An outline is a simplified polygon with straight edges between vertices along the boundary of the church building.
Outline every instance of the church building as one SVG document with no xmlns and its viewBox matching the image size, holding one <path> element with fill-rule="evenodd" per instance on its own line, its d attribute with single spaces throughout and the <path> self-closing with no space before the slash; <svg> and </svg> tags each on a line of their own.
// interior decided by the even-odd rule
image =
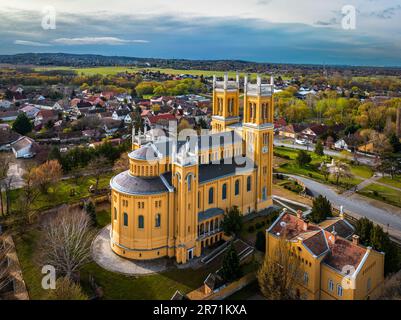
<svg viewBox="0 0 401 320">
<path fill-rule="evenodd" d="M 246 76 L 243 83 L 243 108 L 240 114 L 240 78 L 229 80 L 227 73 L 222 81 L 213 80 L 213 112 L 211 125 L 212 131 L 207 134 L 188 137 L 182 141 L 172 132 L 166 137 L 156 137 L 148 132 L 133 134 L 133 150 L 129 155 L 130 169 L 111 178 L 111 247 L 116 254 L 130 259 L 145 260 L 166 257 L 176 258 L 177 263 L 186 263 L 190 260 L 201 255 L 205 248 L 221 240 L 223 236 L 222 225 L 225 210 L 236 206 L 245 215 L 267 209 L 272 203 L 273 123 L 274 102 L 273 98 L 274 86 L 272 77 L 269 83 L 262 83 L 262 79 L 259 75 L 255 83 L 251 83 Z"/>
</svg>

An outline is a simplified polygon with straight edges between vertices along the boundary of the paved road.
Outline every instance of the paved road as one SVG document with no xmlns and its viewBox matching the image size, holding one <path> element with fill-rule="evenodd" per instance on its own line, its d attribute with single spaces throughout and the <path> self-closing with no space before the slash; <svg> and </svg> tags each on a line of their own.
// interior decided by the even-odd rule
<svg viewBox="0 0 401 320">
<path fill-rule="evenodd" d="M 365 199 L 358 195 L 354 195 L 350 197 L 344 197 L 343 195 L 337 194 L 334 190 L 327 186 L 318 182 L 302 177 L 294 175 L 287 175 L 302 182 L 315 196 L 320 194 L 326 197 L 334 206 L 338 208 L 342 205 L 346 211 L 348 211 L 354 214 L 358 217 L 366 217 L 375 222 L 383 226 L 386 232 L 388 228 L 390 234 L 395 237 L 401 239 L 401 209 L 379 202 L 365 200 Z"/>
<path fill-rule="evenodd" d="M 304 145 L 294 144 L 282 141 L 276 138 L 274 140 L 274 145 L 277 146 L 281 146 L 294 149 L 300 150 L 313 151 L 314 149 L 314 145 L 309 145 L 309 147 L 308 147 Z M 375 162 L 375 161 L 374 157 L 370 157 L 362 154 L 359 154 L 358 159 L 359 162 L 366 165 L 373 166 Z M 345 158 L 352 159 L 352 157 L 347 157 L 339 152 L 334 150 L 325 149 L 324 151 L 325 155 L 331 156 L 334 157 L 340 157 Z"/>
</svg>

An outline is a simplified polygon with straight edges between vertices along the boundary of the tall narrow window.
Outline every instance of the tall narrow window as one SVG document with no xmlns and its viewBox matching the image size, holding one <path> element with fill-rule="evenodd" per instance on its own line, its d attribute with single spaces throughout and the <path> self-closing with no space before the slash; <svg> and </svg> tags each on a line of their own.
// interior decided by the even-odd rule
<svg viewBox="0 0 401 320">
<path fill-rule="evenodd" d="M 328 290 L 331 292 L 333 292 L 334 288 L 334 284 L 333 280 L 329 279 L 328 284 Z"/>
<path fill-rule="evenodd" d="M 252 180 L 251 176 L 248 176 L 247 179 L 247 192 L 250 192 L 252 188 L 251 187 Z"/>
<path fill-rule="evenodd" d="M 239 195 L 240 191 L 240 182 L 241 181 L 237 180 L 235 182 L 235 194 L 236 196 Z"/>
<path fill-rule="evenodd" d="M 156 214 L 155 221 L 155 227 L 157 228 L 161 226 L 161 216 L 160 214 Z"/>
<path fill-rule="evenodd" d="M 117 220 L 117 210 L 114 206 L 114 220 Z"/>
<path fill-rule="evenodd" d="M 267 200 L 267 189 L 268 188 L 264 187 L 262 189 L 262 200 L 265 201 Z"/>
<path fill-rule="evenodd" d="M 222 187 L 222 200 L 228 199 L 227 198 L 227 185 L 225 182 Z"/>
<path fill-rule="evenodd" d="M 214 202 L 214 189 L 213 187 L 209 189 L 209 204 L 213 204 Z"/>
<path fill-rule="evenodd" d="M 343 290 L 342 286 L 338 284 L 337 287 L 337 295 L 341 297 L 343 294 Z"/>
<path fill-rule="evenodd" d="M 192 176 L 190 175 L 188 175 L 187 178 L 188 191 L 191 191 L 192 187 Z"/>
<path fill-rule="evenodd" d="M 124 212 L 123 216 L 123 220 L 124 226 L 128 226 L 128 214 Z"/>
<path fill-rule="evenodd" d="M 144 217 L 145 216 L 141 215 L 139 216 L 138 217 L 138 228 L 143 229 L 144 227 Z"/>
<path fill-rule="evenodd" d="M 200 209 L 201 205 L 201 193 L 202 192 L 198 191 L 198 209 Z"/>
</svg>

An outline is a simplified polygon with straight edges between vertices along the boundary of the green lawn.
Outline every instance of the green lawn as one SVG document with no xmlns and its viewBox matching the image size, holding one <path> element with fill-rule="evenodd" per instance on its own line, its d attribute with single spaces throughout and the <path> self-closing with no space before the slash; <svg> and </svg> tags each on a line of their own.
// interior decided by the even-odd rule
<svg viewBox="0 0 401 320">
<path fill-rule="evenodd" d="M 81 270 L 81 278 L 84 288 L 91 294 L 88 283 L 88 278 L 89 274 L 93 275 L 97 284 L 103 288 L 105 299 L 170 299 L 177 289 L 185 293 L 193 290 L 199 287 L 211 270 L 204 268 L 199 270 L 185 269 L 175 269 L 159 274 L 141 277 L 130 277 L 110 272 L 103 269 L 95 263 L 89 263 Z M 42 289 L 41 284 L 42 275 L 36 255 L 37 251 L 37 245 L 40 233 L 36 229 L 25 233 L 22 237 L 15 239 L 17 251 L 23 274 L 24 279 L 31 299 L 45 299 L 46 291 Z"/>
<path fill-rule="evenodd" d="M 318 156 L 313 152 L 309 152 L 312 158 L 312 160 L 310 164 L 304 167 L 300 167 L 295 160 L 298 154 L 298 150 L 293 149 L 284 147 L 275 147 L 274 150 L 275 155 L 289 160 L 288 162 L 281 165 L 276 171 L 279 173 L 291 174 L 298 175 L 313 179 L 326 184 L 335 184 L 334 178 L 330 178 L 329 181 L 326 181 L 323 175 L 320 173 L 319 168 L 320 164 L 324 161 L 329 162 L 329 158 L 326 156 Z M 373 173 L 371 169 L 366 166 L 362 166 L 350 165 L 351 172 L 355 175 L 360 176 L 365 178 L 370 177 Z M 348 189 L 362 182 L 363 180 L 356 177 L 348 179 L 341 178 L 339 187 L 344 189 Z"/>
<path fill-rule="evenodd" d="M 37 199 L 33 208 L 38 210 L 56 206 L 62 204 L 75 202 L 83 198 L 90 196 L 89 188 L 91 185 L 95 185 L 96 180 L 90 176 L 82 177 L 75 181 L 75 179 L 71 179 L 60 181 L 55 189 L 50 188 L 47 194 L 41 194 Z M 22 191 L 21 189 L 11 190 L 12 211 L 18 208 L 18 202 Z M 103 174 L 99 181 L 99 189 L 108 188 L 111 177 L 115 174 L 111 173 Z M 75 189 L 75 194 L 71 196 L 71 190 Z"/>
<path fill-rule="evenodd" d="M 399 176 L 395 176 L 394 179 L 392 179 L 389 177 L 383 177 L 377 181 L 387 184 L 397 188 L 400 188 L 401 190 L 401 177 Z"/>
<path fill-rule="evenodd" d="M 401 207 L 401 195 L 399 191 L 383 186 L 374 183 L 357 192 L 360 194 L 368 197 L 374 199 L 396 206 Z"/>
<path fill-rule="evenodd" d="M 127 72 L 131 73 L 140 71 L 147 70 L 155 72 L 160 71 L 161 73 L 177 75 L 183 74 L 187 74 L 197 76 L 203 75 L 204 76 L 210 76 L 215 75 L 221 78 L 225 73 L 225 71 L 196 70 L 170 69 L 172 68 L 142 68 L 132 67 L 118 66 L 102 67 L 84 68 L 80 68 L 64 67 L 60 66 L 58 67 L 39 67 L 35 68 L 35 71 L 62 70 L 72 70 L 76 71 L 79 75 L 82 74 L 89 76 L 99 74 L 106 76 L 107 75 L 113 75 L 124 72 Z M 237 72 L 233 71 L 228 72 L 230 78 L 236 77 L 236 73 Z M 256 78 L 256 73 L 252 73 L 250 78 Z M 246 73 L 240 73 L 242 78 Z"/>
<path fill-rule="evenodd" d="M 373 171 L 371 167 L 364 165 L 351 165 L 351 172 L 356 176 L 357 176 L 368 179 L 372 177 L 374 172 Z"/>
</svg>

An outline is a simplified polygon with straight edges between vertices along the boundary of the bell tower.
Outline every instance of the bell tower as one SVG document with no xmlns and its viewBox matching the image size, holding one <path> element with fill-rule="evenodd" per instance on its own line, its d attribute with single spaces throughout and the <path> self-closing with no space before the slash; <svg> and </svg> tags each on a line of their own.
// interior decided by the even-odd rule
<svg viewBox="0 0 401 320">
<path fill-rule="evenodd" d="M 256 84 L 250 83 L 246 76 L 244 80 L 244 108 L 243 131 L 244 150 L 249 158 L 253 159 L 257 167 L 257 186 L 256 209 L 258 211 L 262 210 L 272 205 L 272 177 L 273 155 L 273 141 L 274 127 L 273 123 L 274 103 L 274 82 L 272 76 L 269 83 L 262 83 L 262 79 L 258 74 Z"/>
<path fill-rule="evenodd" d="M 197 228 L 198 224 L 198 183 L 199 173 L 198 166 L 197 143 L 194 152 L 190 152 L 189 141 L 181 147 L 177 154 L 174 145 L 173 149 L 172 182 L 175 189 L 174 209 L 175 223 L 174 229 L 176 242 L 175 244 L 176 250 L 176 259 L 178 263 L 185 263 L 192 259 L 201 255 L 201 247 L 198 238 L 198 232 Z"/>
<path fill-rule="evenodd" d="M 239 114 L 239 74 L 237 73 L 235 81 L 229 80 L 227 72 L 224 76 L 223 81 L 217 81 L 215 76 L 213 76 L 213 104 L 212 121 L 211 125 L 214 132 L 218 132 L 225 131 L 228 126 L 239 122 L 240 119 Z"/>
</svg>

